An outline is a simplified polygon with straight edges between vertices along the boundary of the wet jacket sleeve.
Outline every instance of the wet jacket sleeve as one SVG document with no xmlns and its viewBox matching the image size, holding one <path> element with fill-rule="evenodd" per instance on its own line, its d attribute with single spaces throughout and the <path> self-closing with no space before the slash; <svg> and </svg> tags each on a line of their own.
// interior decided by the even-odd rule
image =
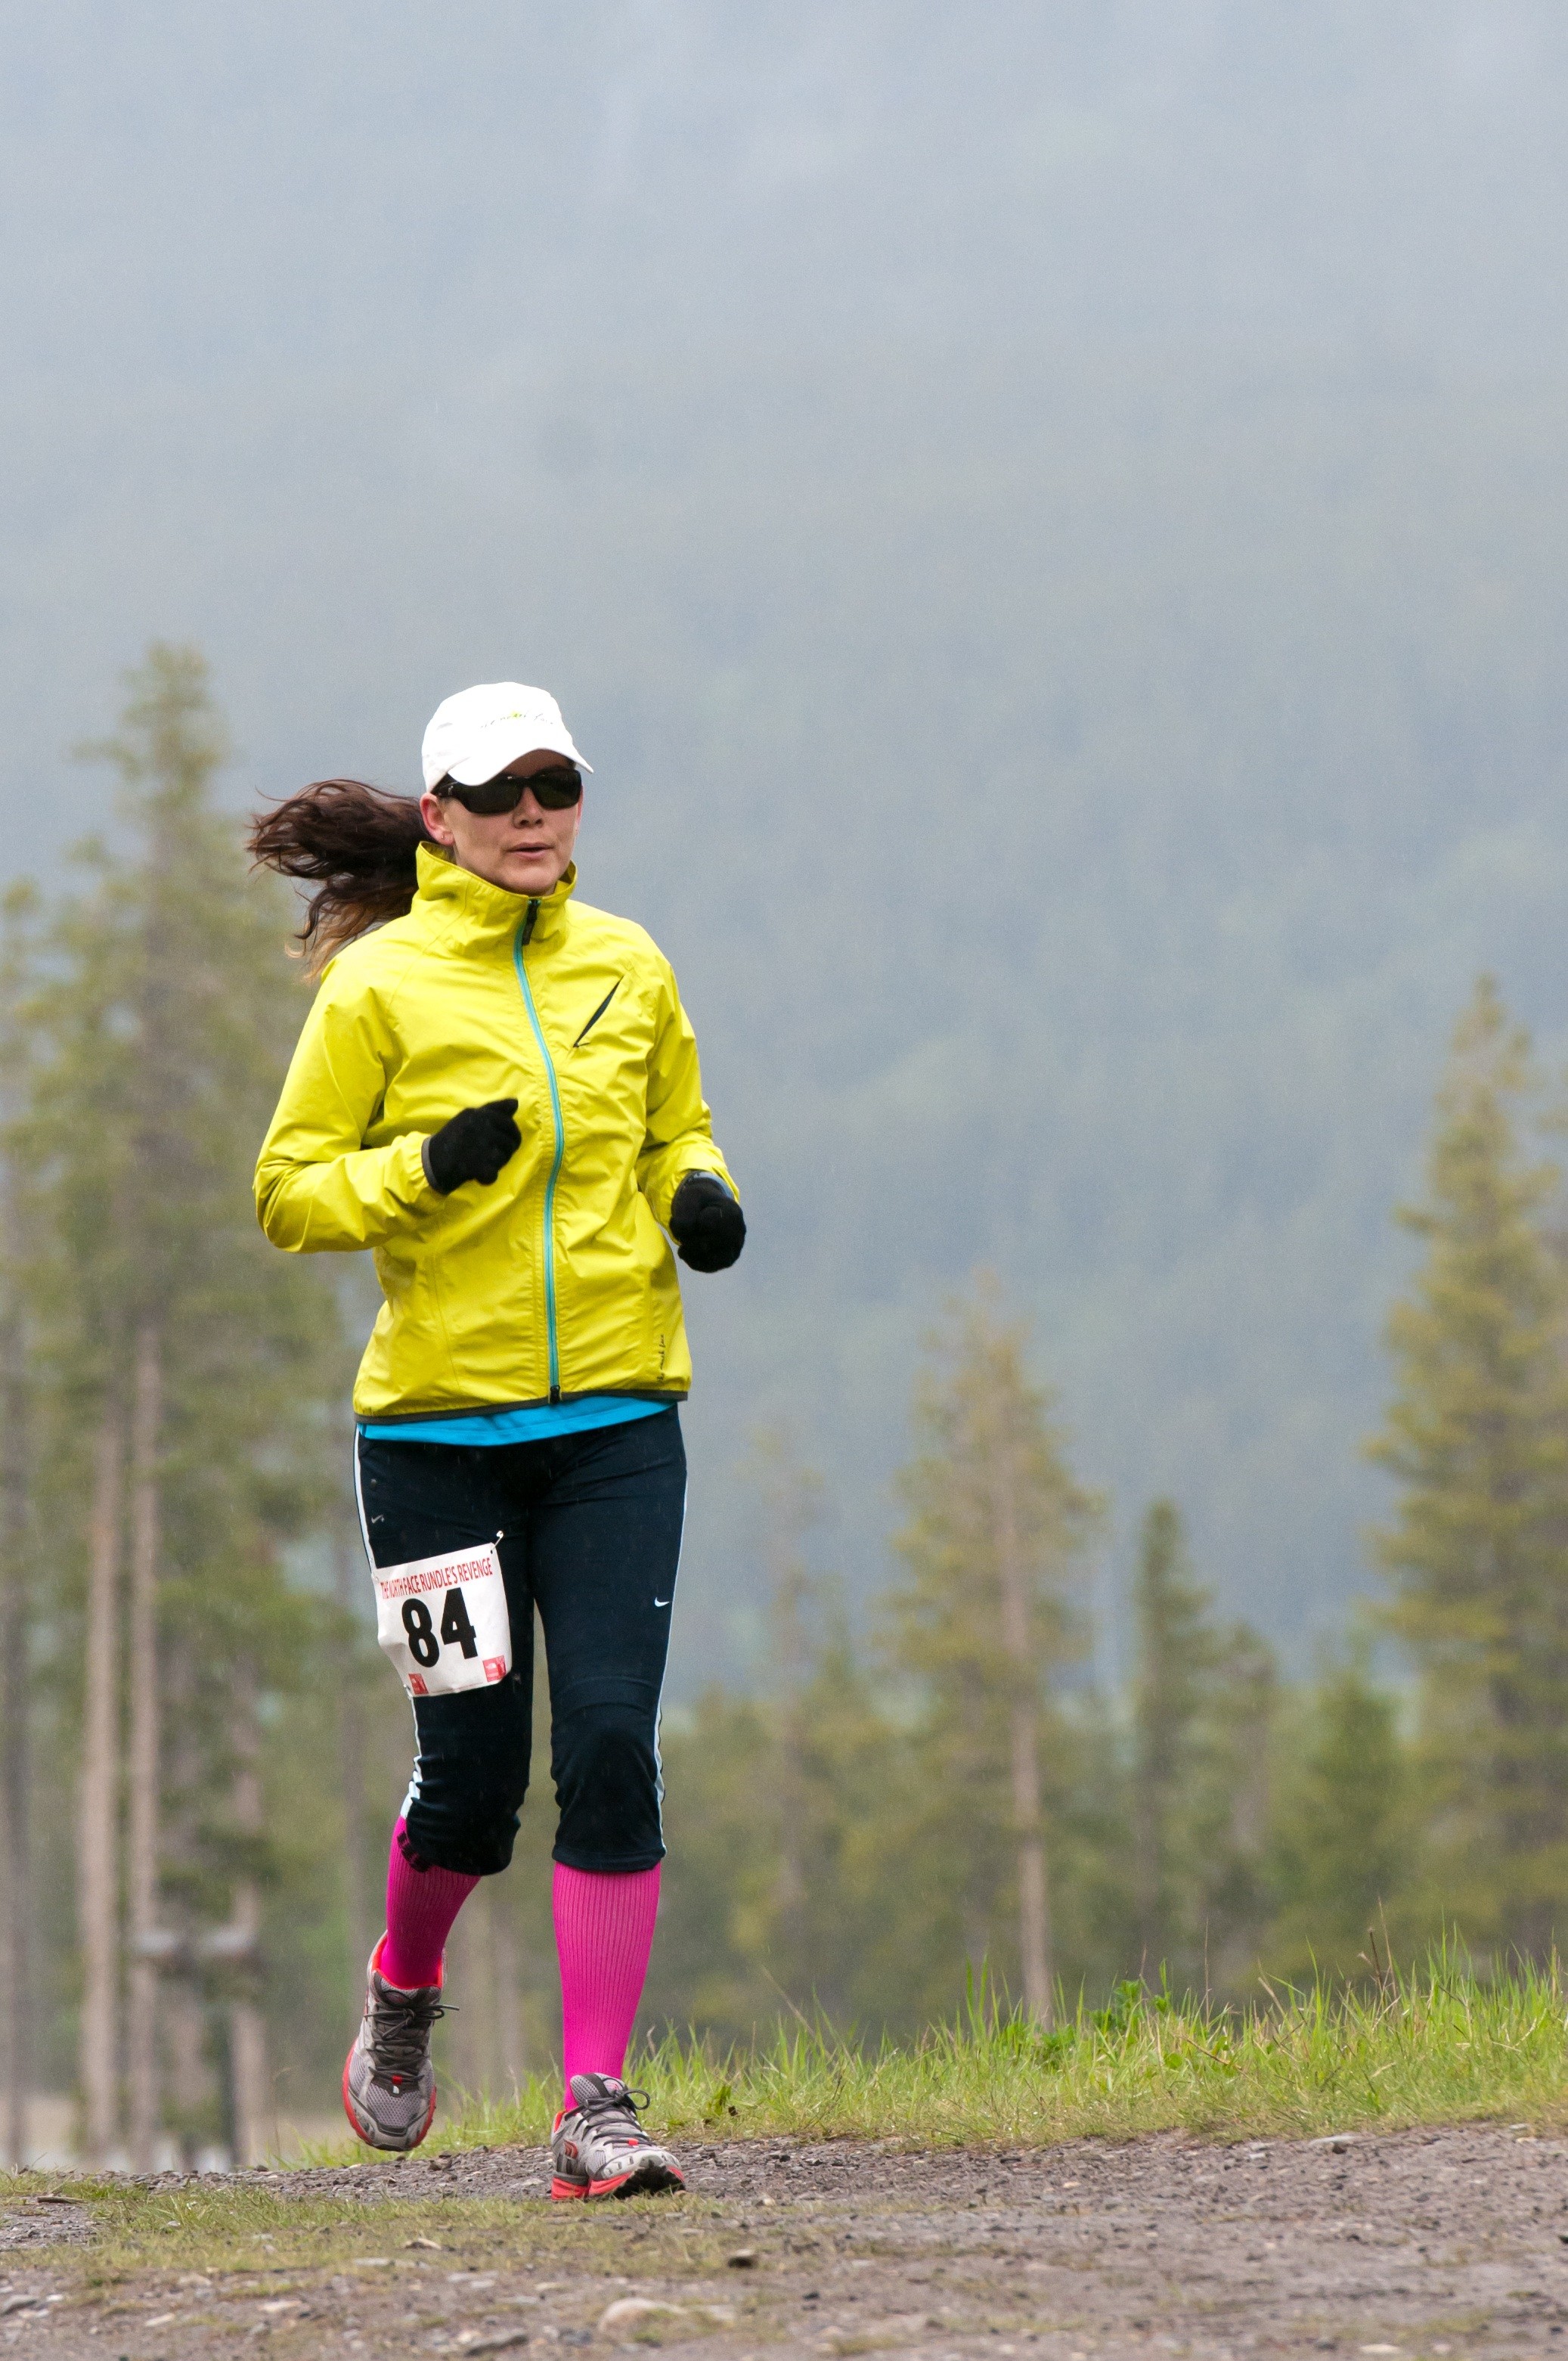
<svg viewBox="0 0 1568 2361">
<path fill-rule="evenodd" d="M 702 1095 L 698 1055 L 694 1033 L 680 1003 L 673 972 L 661 958 L 659 1010 L 648 1078 L 646 1137 L 638 1166 L 638 1182 L 656 1219 L 666 1227 L 674 1193 L 682 1178 L 690 1171 L 714 1172 L 739 1197 L 721 1154 L 712 1138 L 710 1112 Z"/>
<path fill-rule="evenodd" d="M 271 1244 L 291 1252 L 353 1251 L 418 1227 L 422 1217 L 442 1202 L 425 1176 L 420 1156 L 424 1134 L 411 1130 L 388 1144 L 367 1148 L 365 1138 L 380 1112 L 396 1049 L 372 994 L 334 986 L 329 970 L 302 1032 L 258 1164 L 254 1194 L 260 1224 Z"/>
</svg>

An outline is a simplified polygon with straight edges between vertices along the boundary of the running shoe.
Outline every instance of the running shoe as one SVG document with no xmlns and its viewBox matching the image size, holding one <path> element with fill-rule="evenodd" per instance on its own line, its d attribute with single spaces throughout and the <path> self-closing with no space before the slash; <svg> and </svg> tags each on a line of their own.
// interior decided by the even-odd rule
<svg viewBox="0 0 1568 2361">
<path fill-rule="evenodd" d="M 429 2129 L 436 2108 L 435 2075 L 429 2053 L 433 2025 L 443 2014 L 440 1980 L 435 1985 L 405 1991 L 388 1982 L 378 1971 L 384 1936 L 370 1957 L 364 2018 L 345 2066 L 342 2086 L 345 2111 L 359 2139 L 376 2149 L 408 2152 L 422 2143 Z"/>
<path fill-rule="evenodd" d="M 622 2080 L 589 2073 L 572 2076 L 569 2088 L 576 2105 L 558 2114 L 550 2139 L 554 2175 L 551 2195 L 555 2200 L 620 2197 L 685 2189 L 685 2178 L 673 2154 L 649 2138 L 638 2122 L 639 2109 L 648 2103 L 647 2093 L 630 2092 Z"/>
</svg>

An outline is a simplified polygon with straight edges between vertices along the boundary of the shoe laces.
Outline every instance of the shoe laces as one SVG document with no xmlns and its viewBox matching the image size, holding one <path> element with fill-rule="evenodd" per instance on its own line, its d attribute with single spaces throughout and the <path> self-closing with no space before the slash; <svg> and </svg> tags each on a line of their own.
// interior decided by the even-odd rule
<svg viewBox="0 0 1568 2361">
<path fill-rule="evenodd" d="M 587 2126 L 602 2136 L 617 2136 L 629 2140 L 647 2138 L 638 2120 L 639 2113 L 652 2103 L 646 2091 L 622 2085 L 619 2091 L 607 2091 L 585 2103 L 580 2103 L 577 2110 Z M 621 2119 L 619 2127 L 615 2118 Z"/>
<path fill-rule="evenodd" d="M 375 1996 L 369 2015 L 369 2044 L 373 2078 L 385 2082 L 416 2077 L 424 2064 L 433 2024 L 447 2013 L 439 1997 L 439 1986 L 406 1993 L 385 1983 Z"/>
</svg>

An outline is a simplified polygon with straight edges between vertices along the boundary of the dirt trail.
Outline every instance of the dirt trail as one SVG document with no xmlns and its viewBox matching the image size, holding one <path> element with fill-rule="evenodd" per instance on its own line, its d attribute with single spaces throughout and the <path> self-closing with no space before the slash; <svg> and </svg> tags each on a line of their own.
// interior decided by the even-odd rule
<svg viewBox="0 0 1568 2361">
<path fill-rule="evenodd" d="M 744 2142 L 685 2149 L 693 2186 L 685 2198 L 594 2207 L 548 2206 L 541 2156 L 513 2150 L 201 2184 L 327 2203 L 338 2224 L 384 2237 L 378 2253 L 257 2268 L 95 2275 L 90 2220 L 80 2208 L 0 2200 L 0 2348 L 69 2361 L 184 2361 L 184 2356 L 535 2353 L 657 2343 L 718 2361 L 801 2354 L 1026 2355 L 1046 2361 L 1173 2353 L 1205 2361 L 1274 2352 L 1373 2356 L 1568 2356 L 1568 2140 L 1475 2128 L 1223 2148 L 1173 2137 L 1016 2154 L 901 2155 L 859 2145 Z M 149 2204 L 181 2186 L 171 2179 L 145 2185 Z"/>
</svg>

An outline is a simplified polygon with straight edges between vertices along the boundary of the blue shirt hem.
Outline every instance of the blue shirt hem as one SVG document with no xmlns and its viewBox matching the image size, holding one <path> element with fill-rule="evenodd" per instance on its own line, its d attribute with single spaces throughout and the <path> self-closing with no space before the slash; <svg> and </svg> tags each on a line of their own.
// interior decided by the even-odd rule
<svg viewBox="0 0 1568 2361">
<path fill-rule="evenodd" d="M 659 1414 L 673 1404 L 609 1395 L 586 1396 L 555 1405 L 538 1404 L 449 1418 L 389 1423 L 360 1420 L 359 1433 L 367 1439 L 427 1442 L 483 1447 L 543 1440 Z"/>
</svg>

